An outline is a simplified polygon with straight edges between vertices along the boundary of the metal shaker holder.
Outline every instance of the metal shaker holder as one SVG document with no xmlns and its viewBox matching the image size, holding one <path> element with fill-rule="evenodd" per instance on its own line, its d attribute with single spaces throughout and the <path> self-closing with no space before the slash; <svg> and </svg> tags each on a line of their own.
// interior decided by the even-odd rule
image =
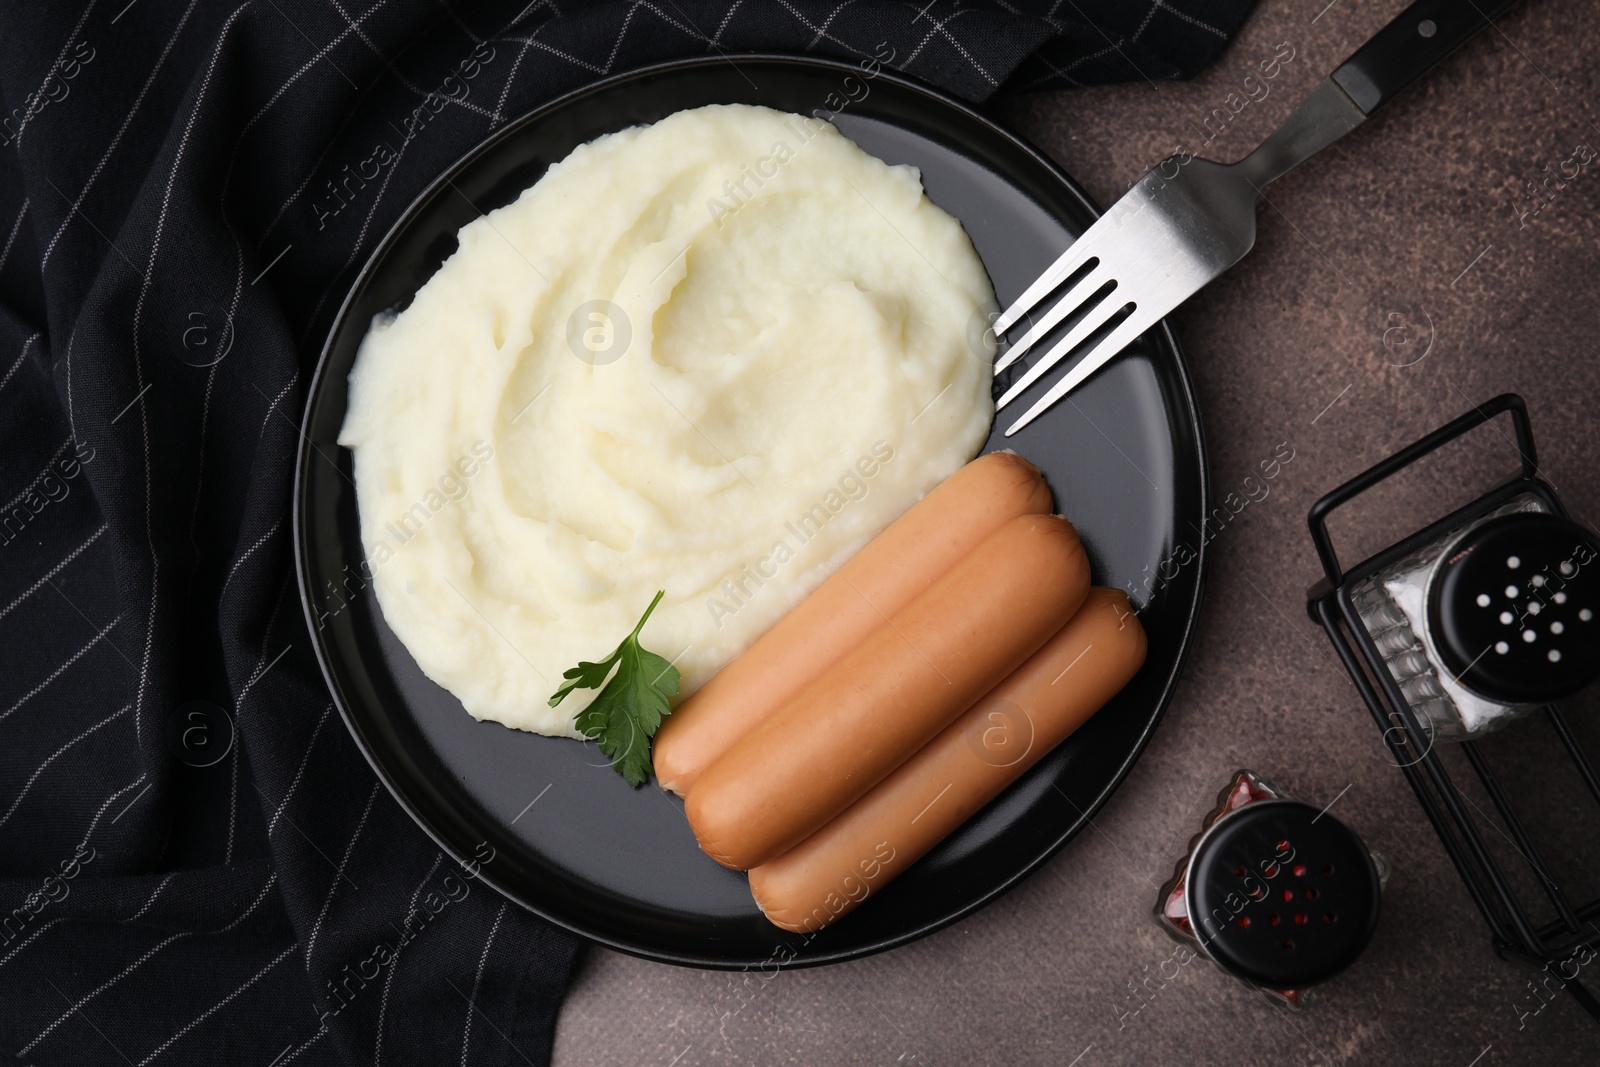
<svg viewBox="0 0 1600 1067">
<path fill-rule="evenodd" d="M 1600 946 L 1600 897 L 1581 903 L 1573 899 L 1573 886 L 1600 872 L 1555 868 L 1545 861 L 1527 828 L 1556 813 L 1519 806 L 1492 770 L 1488 755 L 1505 735 L 1471 731 L 1445 737 L 1393 647 L 1381 648 L 1374 638 L 1373 587 L 1383 576 L 1396 574 L 1468 532 L 1531 510 L 1566 519 L 1566 512 L 1552 487 L 1538 477 L 1535 446 L 1525 403 L 1520 396 L 1506 393 L 1465 414 L 1328 493 L 1310 510 L 1308 526 L 1326 576 L 1308 591 L 1308 613 L 1323 628 L 1491 932 L 1499 956 L 1545 969 L 1600 1023 L 1600 1001 L 1563 964 Z M 1331 513 L 1434 451 L 1505 412 L 1511 415 L 1521 462 L 1521 474 L 1346 571 L 1337 556 L 1326 525 Z M 1447 746 L 1458 747 L 1501 819 L 1495 830 L 1509 838 L 1540 892 L 1519 894 L 1512 883 L 1527 876 L 1494 856 L 1470 801 L 1452 778 L 1441 755 Z M 1546 698 L 1525 702 L 1542 711 L 1551 763 L 1565 761 L 1587 789 L 1569 795 L 1570 804 L 1600 808 L 1600 774 L 1561 711 Z M 1516 657 L 1528 627 L 1530 602 L 1523 605 L 1519 627 L 1503 631 L 1511 640 L 1486 647 L 1485 656 Z M 1526 569 L 1495 597 L 1528 597 Z M 1554 647 L 1547 614 L 1527 644 Z M 1483 604 L 1489 593 L 1474 590 L 1488 626 L 1508 603 Z M 1445 654 L 1440 673 L 1447 685 L 1468 677 Z M 1518 556 L 1500 552 L 1496 565 L 1517 568 Z M 1412 665 L 1423 662 L 1423 649 L 1413 647 L 1407 654 Z M 1575 666 L 1568 660 L 1551 666 L 1565 670 Z M 1439 651 L 1423 634 L 1426 651 Z M 1455 550 L 1451 564 L 1469 553 Z M 1441 695 L 1436 687 L 1425 698 Z"/>
</svg>

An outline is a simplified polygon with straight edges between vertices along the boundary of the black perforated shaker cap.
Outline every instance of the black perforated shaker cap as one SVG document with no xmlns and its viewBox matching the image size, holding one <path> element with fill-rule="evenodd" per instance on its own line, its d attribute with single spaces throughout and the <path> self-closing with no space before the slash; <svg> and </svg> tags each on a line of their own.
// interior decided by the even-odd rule
<svg viewBox="0 0 1600 1067">
<path fill-rule="evenodd" d="M 1375 862 L 1362 840 L 1335 817 L 1297 800 L 1268 800 L 1252 803 L 1222 818 L 1207 832 L 1193 854 L 1186 883 L 1186 897 L 1191 924 L 1205 951 L 1223 969 L 1258 986 L 1282 990 L 1301 989 L 1326 981 L 1353 963 L 1371 939 L 1379 915 L 1380 881 Z"/>
<path fill-rule="evenodd" d="M 1549 513 L 1525 512 L 1494 518 L 1468 530 L 1450 546 L 1429 582 L 1428 605 L 1429 634 L 1444 664 L 1468 690 L 1502 703 L 1540 703 L 1570 696 L 1600 676 L 1600 540 L 1578 523 Z"/>
</svg>

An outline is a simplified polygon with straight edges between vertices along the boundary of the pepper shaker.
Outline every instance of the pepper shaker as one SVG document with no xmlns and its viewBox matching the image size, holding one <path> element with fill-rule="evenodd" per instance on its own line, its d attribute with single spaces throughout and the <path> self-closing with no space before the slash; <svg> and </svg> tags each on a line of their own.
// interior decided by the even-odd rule
<svg viewBox="0 0 1600 1067">
<path fill-rule="evenodd" d="M 1339 819 L 1285 792 L 1250 770 L 1239 770 L 1225 786 L 1161 892 L 1154 914 L 1169 936 L 1195 947 L 1222 970 L 1295 1009 L 1303 1007 L 1316 987 L 1348 968 L 1368 945 L 1377 923 L 1382 888 L 1388 877 L 1388 863 Z"/>
</svg>

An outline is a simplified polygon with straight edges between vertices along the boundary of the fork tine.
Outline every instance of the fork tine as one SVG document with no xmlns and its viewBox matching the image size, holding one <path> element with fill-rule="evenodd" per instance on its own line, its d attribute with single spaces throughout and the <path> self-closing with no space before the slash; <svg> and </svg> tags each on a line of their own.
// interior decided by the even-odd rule
<svg viewBox="0 0 1600 1067">
<path fill-rule="evenodd" d="M 1093 256 L 1093 249 L 1100 243 L 1094 239 L 1104 220 L 1103 216 L 1072 243 L 995 321 L 993 329 L 997 337 L 1002 335 Z"/>
<path fill-rule="evenodd" d="M 1111 293 L 1091 310 L 1070 330 L 1066 336 L 1030 367 L 1024 376 L 1010 386 L 996 403 L 996 411 L 1003 408 L 1063 359 L 1070 352 L 1101 327 L 1118 312 L 1127 306 L 1129 300 L 1116 298 L 1119 290 L 1113 289 Z"/>
<path fill-rule="evenodd" d="M 1055 304 L 1016 342 L 1008 347 L 1003 355 L 995 364 L 993 372 L 997 375 L 1019 358 L 1074 311 L 1083 306 L 1091 296 L 1109 280 L 1104 260 L 1086 275 L 1062 294 Z M 1105 298 L 1111 300 L 1114 291 Z"/>
<path fill-rule="evenodd" d="M 1106 337 L 1086 353 L 1047 393 L 1004 432 L 1006 437 L 1012 436 L 1073 390 L 1102 367 L 1134 340 L 1155 325 L 1160 318 L 1159 309 L 1137 308 L 1134 312 Z"/>
</svg>

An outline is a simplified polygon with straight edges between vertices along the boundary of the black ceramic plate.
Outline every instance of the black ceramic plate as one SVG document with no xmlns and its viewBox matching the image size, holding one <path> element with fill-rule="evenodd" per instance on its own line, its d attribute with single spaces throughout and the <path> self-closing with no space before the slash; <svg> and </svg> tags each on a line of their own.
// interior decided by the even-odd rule
<svg viewBox="0 0 1600 1067">
<path fill-rule="evenodd" d="M 1118 785 L 1151 735 L 1171 695 L 1195 620 L 1201 581 L 1201 561 L 1173 551 L 1186 543 L 1196 553 L 1206 497 L 1204 452 L 1189 380 L 1175 341 L 1163 324 L 1069 399 L 1009 441 L 994 433 L 987 448 L 1013 447 L 1041 466 L 1088 548 L 1096 583 L 1133 588 L 1149 638 L 1148 664 L 1122 694 L 1004 795 L 858 911 L 807 942 L 767 924 L 750 899 L 744 874 L 724 870 L 699 852 L 678 802 L 651 786 L 630 791 L 589 744 L 528 734 L 472 719 L 452 696 L 427 680 L 385 624 L 368 588 L 341 610 L 326 595 L 363 561 L 350 455 L 334 443 L 346 408 L 347 376 L 373 314 L 406 302 L 455 247 L 455 232 L 479 213 L 507 204 L 579 143 L 683 109 L 715 103 L 749 103 L 800 113 L 837 110 L 837 128 L 878 158 L 919 167 L 928 196 L 962 222 L 988 269 L 1001 303 L 1008 302 L 1094 220 L 1096 210 L 1083 192 L 1040 154 L 978 113 L 909 80 L 809 57 L 744 57 L 680 61 L 617 77 L 557 100 L 502 130 L 454 166 L 412 205 L 366 264 L 332 327 L 308 401 L 296 475 L 296 550 L 302 597 L 323 670 L 345 722 L 390 792 L 448 853 L 466 859 L 484 842 L 495 851 L 482 876 L 506 896 L 563 927 L 617 949 L 673 963 L 733 968 L 796 955 L 791 966 L 839 961 L 902 944 L 946 925 L 997 898 L 1072 838 Z M 1152 598 L 1144 590 L 1159 572 L 1165 578 Z"/>
</svg>

